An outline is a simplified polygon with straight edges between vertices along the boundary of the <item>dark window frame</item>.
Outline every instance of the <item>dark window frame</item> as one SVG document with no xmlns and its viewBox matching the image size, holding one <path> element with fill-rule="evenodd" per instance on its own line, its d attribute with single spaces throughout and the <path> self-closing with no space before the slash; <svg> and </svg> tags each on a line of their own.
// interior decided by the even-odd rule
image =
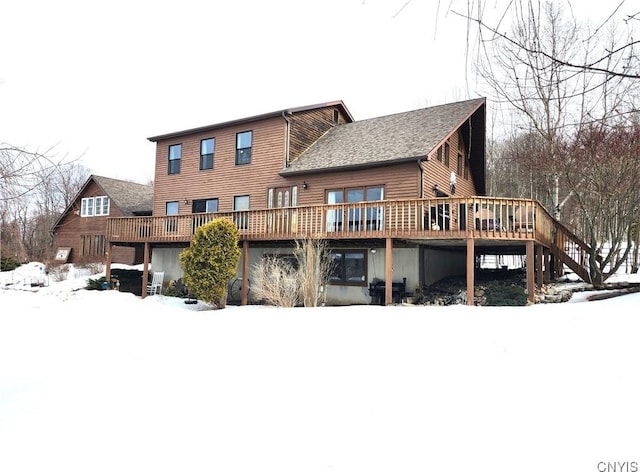
<svg viewBox="0 0 640 472">
<path fill-rule="evenodd" d="M 233 198 L 233 212 L 239 212 L 233 215 L 234 222 L 239 229 L 248 229 L 249 217 L 249 213 L 245 213 L 250 210 L 250 206 L 251 202 L 250 198 L 250 194 L 245 194 L 241 195 L 235 195 Z M 248 203 L 246 209 L 237 209 L 237 203 L 238 199 L 242 198 L 246 197 Z"/>
<path fill-rule="evenodd" d="M 331 192 L 341 192 L 342 196 L 341 201 L 336 203 L 344 205 L 363 202 L 370 202 L 383 201 L 386 193 L 385 185 L 379 184 L 373 185 L 355 186 L 339 188 L 331 188 L 325 190 L 325 203 L 328 204 L 328 197 Z M 346 216 L 346 224 L 350 231 L 357 231 L 379 229 L 384 223 L 384 215 L 380 211 L 373 208 L 368 208 L 366 212 L 362 212 L 358 209 L 348 209 Z M 327 210 L 327 218 L 332 221 L 326 225 L 328 228 L 334 226 L 328 231 L 336 231 L 342 228 L 343 220 L 342 210 Z M 370 200 L 366 197 L 371 189 L 381 189 L 383 197 L 383 200 Z M 363 196 L 363 200 L 355 201 L 348 201 L 348 195 L 349 191 L 361 191 Z M 372 211 L 377 210 L 374 218 Z"/>
<path fill-rule="evenodd" d="M 219 198 L 206 198 L 204 199 L 194 199 L 192 202 L 192 213 L 210 213 L 214 213 L 219 211 Z M 208 203 L 215 201 L 216 203 L 216 210 L 209 212 L 207 211 L 207 207 Z"/>
<path fill-rule="evenodd" d="M 353 286 L 359 287 L 360 286 L 367 287 L 368 261 L 368 253 L 367 249 L 335 249 L 331 251 L 331 257 L 334 257 L 334 261 L 336 255 L 341 255 L 343 260 L 346 260 L 346 254 L 353 254 L 362 255 L 363 266 L 362 269 L 362 273 L 357 281 L 353 280 L 347 280 L 350 278 L 347 275 L 348 265 L 343 263 L 341 267 L 337 267 L 334 265 L 332 272 L 329 278 L 328 284 L 332 285 Z M 335 276 L 336 269 L 340 269 L 341 271 L 340 277 L 336 280 Z"/>
<path fill-rule="evenodd" d="M 172 175 L 179 174 L 181 170 L 182 150 L 182 143 L 177 143 L 168 146 L 168 175 Z M 179 150 L 179 156 L 175 157 L 171 150 L 178 148 Z"/>
<path fill-rule="evenodd" d="M 448 168 L 449 168 L 450 162 L 450 144 L 447 142 L 445 142 L 444 147 L 444 166 Z"/>
<path fill-rule="evenodd" d="M 166 201 L 165 204 L 165 215 L 166 221 L 165 228 L 167 232 L 176 232 L 178 227 L 178 217 L 180 212 L 179 201 Z M 169 214 L 169 205 L 173 205 L 174 203 L 178 213 L 173 214 Z"/>
<path fill-rule="evenodd" d="M 215 143 L 215 137 L 210 137 L 212 138 L 207 138 L 201 139 L 200 144 L 200 161 L 199 166 L 200 164 L 199 170 L 209 170 L 214 168 Z M 212 153 L 203 153 L 203 146 L 206 141 L 212 141 Z"/>
<path fill-rule="evenodd" d="M 251 164 L 252 158 L 253 136 L 253 130 L 249 130 L 236 133 L 236 140 L 235 163 L 236 166 L 245 165 Z M 239 147 L 240 136 L 245 134 L 249 134 L 250 138 L 250 145 L 247 147 Z"/>
</svg>

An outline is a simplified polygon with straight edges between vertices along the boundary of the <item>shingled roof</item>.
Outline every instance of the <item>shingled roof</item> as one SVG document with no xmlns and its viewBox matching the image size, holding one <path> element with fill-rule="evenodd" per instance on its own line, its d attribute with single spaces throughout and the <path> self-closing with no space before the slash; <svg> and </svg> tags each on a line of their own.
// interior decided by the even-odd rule
<svg viewBox="0 0 640 472">
<path fill-rule="evenodd" d="M 375 166 L 404 161 L 423 159 L 457 128 L 485 103 L 484 97 L 463 101 L 358 121 L 337 126 L 330 130 L 286 169 L 281 171 L 281 175 L 289 175 Z"/>
<path fill-rule="evenodd" d="M 58 218 L 52 227 L 54 233 L 64 218 L 74 207 L 77 203 L 78 199 L 83 193 L 91 181 L 96 182 L 110 199 L 113 204 L 116 205 L 125 216 L 133 216 L 152 213 L 153 195 L 153 187 L 149 185 L 140 184 L 132 182 L 114 179 L 95 175 L 91 175 L 86 181 L 79 192 L 74 198 L 70 204 Z"/>
<path fill-rule="evenodd" d="M 242 118 L 196 128 L 189 129 L 151 137 L 147 138 L 150 142 L 157 142 L 166 139 L 171 139 L 203 132 L 211 132 L 215 130 L 229 127 L 234 125 L 245 124 L 285 115 L 332 106 L 336 106 L 340 108 L 346 120 L 349 122 L 353 121 L 353 117 L 342 100 L 328 102 L 279 110 L 257 115 Z"/>
<path fill-rule="evenodd" d="M 153 186 L 100 176 L 92 175 L 95 182 L 102 187 L 113 203 L 122 211 L 125 216 L 133 216 L 140 213 L 151 213 L 152 209 L 153 195 Z"/>
</svg>

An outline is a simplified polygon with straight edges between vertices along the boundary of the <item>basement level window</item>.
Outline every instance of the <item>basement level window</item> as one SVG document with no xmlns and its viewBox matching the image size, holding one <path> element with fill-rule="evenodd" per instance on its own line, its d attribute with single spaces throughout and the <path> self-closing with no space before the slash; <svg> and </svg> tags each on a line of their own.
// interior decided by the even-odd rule
<svg viewBox="0 0 640 472">
<path fill-rule="evenodd" d="M 353 285 L 366 286 L 366 275 L 367 271 L 366 264 L 366 250 L 332 250 L 331 254 L 332 262 L 332 272 L 330 278 L 330 283 L 338 285 Z"/>
</svg>

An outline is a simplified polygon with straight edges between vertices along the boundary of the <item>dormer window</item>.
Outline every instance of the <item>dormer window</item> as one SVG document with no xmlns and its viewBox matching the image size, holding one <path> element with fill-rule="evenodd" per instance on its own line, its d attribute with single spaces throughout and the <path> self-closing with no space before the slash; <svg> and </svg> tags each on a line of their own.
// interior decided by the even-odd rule
<svg viewBox="0 0 640 472">
<path fill-rule="evenodd" d="M 105 196 L 99 196 L 95 197 L 82 198 L 81 202 L 81 210 L 80 217 L 103 216 L 108 216 L 110 207 L 110 201 L 109 197 Z"/>
</svg>

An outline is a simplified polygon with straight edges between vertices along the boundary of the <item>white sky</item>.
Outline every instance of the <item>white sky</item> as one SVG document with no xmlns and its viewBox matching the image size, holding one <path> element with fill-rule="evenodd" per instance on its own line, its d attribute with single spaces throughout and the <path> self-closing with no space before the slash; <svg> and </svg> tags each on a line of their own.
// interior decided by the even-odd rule
<svg viewBox="0 0 640 472">
<path fill-rule="evenodd" d="M 446 9 L 465 10 L 466 0 L 397 0 L 304 0 L 154 1 L 115 0 L 102 4 L 72 0 L 23 0 L 4 3 L 0 8 L 0 141 L 41 151 L 55 145 L 56 153 L 73 158 L 83 156 L 82 163 L 96 174 L 145 182 L 152 178 L 155 147 L 146 138 L 160 134 L 282 109 L 342 99 L 357 120 L 478 96 L 475 85 L 465 83 L 466 21 Z M 600 22 L 614 6 L 604 1 L 581 1 L 576 13 Z M 638 1 L 624 3 L 638 10 Z"/>
</svg>

